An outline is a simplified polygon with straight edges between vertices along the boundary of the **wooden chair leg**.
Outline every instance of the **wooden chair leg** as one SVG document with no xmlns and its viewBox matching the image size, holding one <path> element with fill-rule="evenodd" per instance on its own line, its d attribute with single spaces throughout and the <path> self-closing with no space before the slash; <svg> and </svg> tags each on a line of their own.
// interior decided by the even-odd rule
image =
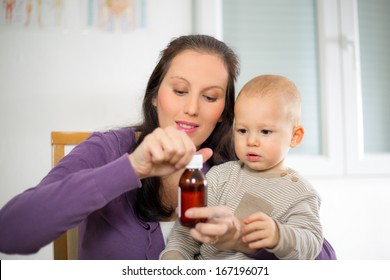
<svg viewBox="0 0 390 280">
<path fill-rule="evenodd" d="M 67 256 L 68 255 L 67 248 L 67 234 L 66 232 L 63 234 L 54 241 L 54 259 L 57 260 L 64 260 L 68 259 Z"/>
</svg>

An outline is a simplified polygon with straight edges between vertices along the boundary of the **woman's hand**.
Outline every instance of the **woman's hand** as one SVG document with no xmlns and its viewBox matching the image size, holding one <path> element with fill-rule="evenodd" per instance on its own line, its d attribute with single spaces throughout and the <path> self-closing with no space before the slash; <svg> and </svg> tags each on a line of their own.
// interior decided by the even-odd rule
<svg viewBox="0 0 390 280">
<path fill-rule="evenodd" d="M 248 217 L 248 218 L 243 220 L 243 225 L 242 229 L 243 237 L 243 242 L 247 243 L 250 248 L 254 249 L 267 248 L 271 249 L 277 245 L 279 241 L 279 230 L 277 225 L 275 221 L 269 216 L 262 212 L 256 212 Z"/>
<path fill-rule="evenodd" d="M 185 167 L 195 153 L 196 152 L 196 148 L 188 135 L 184 132 L 172 127 L 168 127 L 164 128 L 158 128 L 148 135 L 145 138 L 135 151 L 129 155 L 129 159 L 137 176 L 141 179 L 154 176 L 165 176 L 170 174 Z M 206 148 L 197 152 L 202 153 L 204 161 L 206 161 L 211 157 L 212 153 L 211 149 Z"/>
<path fill-rule="evenodd" d="M 203 243 L 207 243 L 211 244 L 220 250 L 227 250 L 231 249 L 245 253 L 251 253 L 255 251 L 251 249 L 242 241 L 241 226 L 241 222 L 236 218 L 228 207 L 224 206 L 218 206 L 214 207 L 204 207 L 188 209 L 185 213 L 187 217 L 192 218 L 207 219 L 207 222 L 203 223 L 198 223 L 195 228 L 190 229 L 190 234 L 194 239 Z"/>
</svg>

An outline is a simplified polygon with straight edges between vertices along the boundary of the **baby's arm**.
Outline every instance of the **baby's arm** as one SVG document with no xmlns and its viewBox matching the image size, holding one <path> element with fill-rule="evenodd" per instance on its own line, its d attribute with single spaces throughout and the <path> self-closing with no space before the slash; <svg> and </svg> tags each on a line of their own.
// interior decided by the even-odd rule
<svg viewBox="0 0 390 280">
<path fill-rule="evenodd" d="M 274 220 L 265 214 L 258 211 L 244 220 L 243 233 L 243 242 L 249 242 L 249 248 L 263 248 L 274 254 L 280 259 L 314 259 L 321 251 L 323 239 L 322 228 L 318 213 L 319 198 L 315 194 L 303 197 L 295 203 L 294 207 L 290 208 L 288 215 L 284 222 Z"/>
</svg>

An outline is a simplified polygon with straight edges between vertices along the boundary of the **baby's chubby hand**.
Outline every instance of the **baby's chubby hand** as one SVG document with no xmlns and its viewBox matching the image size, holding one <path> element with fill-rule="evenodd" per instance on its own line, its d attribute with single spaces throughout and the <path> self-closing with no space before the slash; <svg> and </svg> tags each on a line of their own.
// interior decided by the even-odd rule
<svg viewBox="0 0 390 280">
<path fill-rule="evenodd" d="M 242 230 L 242 238 L 243 242 L 248 244 L 249 248 L 253 249 L 268 248 L 270 249 L 275 247 L 279 241 L 279 230 L 277 225 L 275 221 L 271 217 L 264 213 L 259 211 L 254 213 L 247 218 L 243 220 Z"/>
</svg>

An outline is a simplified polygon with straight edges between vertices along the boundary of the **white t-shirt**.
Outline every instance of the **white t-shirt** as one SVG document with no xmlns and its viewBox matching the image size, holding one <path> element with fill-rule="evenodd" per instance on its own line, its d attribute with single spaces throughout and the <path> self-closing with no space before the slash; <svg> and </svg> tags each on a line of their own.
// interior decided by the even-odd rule
<svg viewBox="0 0 390 280">
<path fill-rule="evenodd" d="M 165 244 L 167 243 L 167 239 L 169 235 L 170 234 L 172 229 L 175 222 L 176 221 L 171 221 L 165 222 L 159 221 L 162 232 L 165 243 Z"/>
</svg>

